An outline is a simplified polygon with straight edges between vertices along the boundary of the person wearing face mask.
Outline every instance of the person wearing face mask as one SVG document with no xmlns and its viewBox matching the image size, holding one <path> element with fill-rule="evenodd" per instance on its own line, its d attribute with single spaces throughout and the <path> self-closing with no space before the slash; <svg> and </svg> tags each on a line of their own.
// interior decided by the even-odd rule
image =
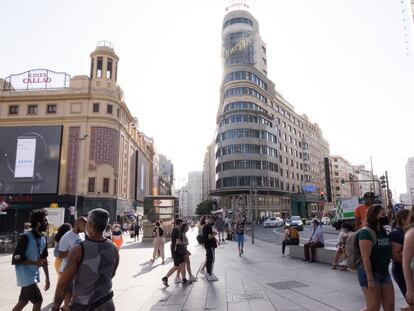
<svg viewBox="0 0 414 311">
<path fill-rule="evenodd" d="M 368 208 L 366 216 L 366 226 L 359 230 L 358 235 L 358 242 L 362 260 L 358 263 L 357 270 L 359 283 L 365 298 L 368 311 L 379 311 L 382 305 L 384 311 L 394 311 L 394 290 L 392 281 L 389 272 L 389 266 L 392 255 L 392 250 L 391 243 L 384 226 L 389 224 L 388 218 L 384 209 L 381 205 L 373 205 Z"/>
<path fill-rule="evenodd" d="M 45 210 L 39 210 L 32 213 L 30 220 L 32 230 L 21 235 L 12 257 L 12 265 L 15 266 L 17 282 L 17 286 L 21 287 L 21 290 L 18 302 L 12 311 L 20 311 L 27 305 L 29 301 L 33 304 L 33 311 L 40 311 L 43 299 L 40 291 L 37 285 L 40 281 L 39 267 L 43 268 L 45 274 L 46 282 L 44 289 L 48 290 L 50 286 L 47 256 L 48 258 L 47 244 L 46 239 L 43 233 L 46 232 L 48 226 L 47 213 Z"/>
<path fill-rule="evenodd" d="M 119 262 L 119 253 L 117 247 L 109 240 L 104 237 L 103 233 L 108 223 L 109 218 L 109 214 L 105 209 L 98 208 L 89 212 L 85 229 L 88 237 L 79 245 L 75 245 L 70 251 L 65 270 L 62 273 L 57 286 L 51 311 L 58 311 L 61 304 L 65 296 L 66 289 L 73 284 L 73 295 L 70 302 L 69 310 L 108 311 L 114 311 L 115 307 L 113 302 L 112 279 L 115 275 Z"/>
</svg>

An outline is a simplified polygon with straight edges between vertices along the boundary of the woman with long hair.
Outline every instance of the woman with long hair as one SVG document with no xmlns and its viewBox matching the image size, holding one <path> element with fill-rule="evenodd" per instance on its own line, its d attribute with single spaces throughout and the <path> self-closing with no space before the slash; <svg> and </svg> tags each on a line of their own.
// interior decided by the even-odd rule
<svg viewBox="0 0 414 311">
<path fill-rule="evenodd" d="M 384 209 L 381 205 L 373 205 L 368 208 L 366 219 L 367 225 L 358 232 L 358 241 L 362 259 L 359 263 L 357 268 L 358 274 L 358 279 L 366 301 L 367 311 L 379 311 L 382 304 L 384 311 L 394 311 L 394 290 L 388 267 L 392 256 L 392 252 L 390 240 L 384 228 L 385 225 L 388 225 L 388 218 Z"/>
<path fill-rule="evenodd" d="M 60 240 L 64 234 L 71 230 L 72 228 L 71 224 L 67 223 L 64 223 L 59 227 L 54 239 L 55 246 L 54 251 L 55 260 L 54 264 L 59 280 L 60 274 L 60 269 L 62 262 L 63 258 L 59 258 L 59 244 Z"/>
<path fill-rule="evenodd" d="M 164 254 L 164 246 L 165 242 L 164 237 L 164 230 L 162 226 L 161 225 L 160 221 L 157 221 L 154 228 L 153 233 L 154 240 L 153 241 L 153 248 L 154 246 L 153 252 L 153 256 L 151 260 L 153 262 L 155 261 L 158 256 L 162 258 L 162 265 L 164 262 L 165 257 Z"/>
<path fill-rule="evenodd" d="M 402 265 L 402 259 L 404 240 L 404 228 L 409 215 L 409 210 L 401 209 L 403 210 L 398 211 L 395 216 L 396 220 L 395 227 L 389 235 L 391 243 L 392 249 L 392 275 L 400 290 L 404 298 L 406 294 L 406 286 L 404 278 L 403 270 Z M 399 309 L 402 310 L 409 310 L 409 307 Z"/>
<path fill-rule="evenodd" d="M 402 259 L 402 263 L 404 278 L 406 286 L 406 292 L 405 296 L 406 300 L 409 305 L 410 309 L 408 310 L 414 311 L 414 290 L 413 271 L 411 265 L 414 259 L 414 207 L 412 207 L 406 222 L 405 234 L 404 239 Z"/>
</svg>

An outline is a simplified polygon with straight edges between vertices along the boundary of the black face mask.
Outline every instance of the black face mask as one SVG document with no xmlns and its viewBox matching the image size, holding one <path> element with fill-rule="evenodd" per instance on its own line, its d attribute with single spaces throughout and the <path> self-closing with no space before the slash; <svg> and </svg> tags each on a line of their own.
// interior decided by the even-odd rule
<svg viewBox="0 0 414 311">
<path fill-rule="evenodd" d="M 382 217 L 380 217 L 379 220 L 380 225 L 383 226 L 387 225 L 389 224 L 388 217 L 386 216 Z"/>
</svg>

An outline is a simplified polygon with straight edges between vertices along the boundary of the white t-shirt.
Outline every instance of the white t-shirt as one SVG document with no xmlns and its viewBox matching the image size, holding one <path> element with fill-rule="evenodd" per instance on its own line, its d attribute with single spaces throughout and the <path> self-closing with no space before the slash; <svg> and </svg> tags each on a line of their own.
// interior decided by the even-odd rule
<svg viewBox="0 0 414 311">
<path fill-rule="evenodd" d="M 71 230 L 64 234 L 61 239 L 59 243 L 59 252 L 68 252 L 74 246 L 81 243 L 83 240 L 80 236 L 80 235 L 75 233 Z M 60 270 L 60 272 L 63 272 L 67 262 L 67 258 L 64 258 L 61 265 Z"/>
</svg>

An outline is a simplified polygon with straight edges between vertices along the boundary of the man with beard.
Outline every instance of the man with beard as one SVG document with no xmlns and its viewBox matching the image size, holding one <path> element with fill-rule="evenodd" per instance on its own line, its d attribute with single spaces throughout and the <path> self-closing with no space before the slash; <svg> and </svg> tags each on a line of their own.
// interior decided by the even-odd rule
<svg viewBox="0 0 414 311">
<path fill-rule="evenodd" d="M 47 229 L 48 225 L 47 212 L 44 210 L 37 210 L 32 213 L 30 220 L 32 230 L 22 234 L 13 253 L 12 261 L 12 265 L 15 265 L 17 284 L 21 289 L 19 300 L 12 311 L 21 311 L 29 302 L 33 303 L 33 311 L 40 311 L 43 299 L 42 295 L 37 285 L 40 282 L 39 267 L 43 267 L 45 275 L 46 281 L 44 289 L 48 290 L 50 286 L 47 257 L 48 257 L 47 242 L 43 234 Z"/>
</svg>

